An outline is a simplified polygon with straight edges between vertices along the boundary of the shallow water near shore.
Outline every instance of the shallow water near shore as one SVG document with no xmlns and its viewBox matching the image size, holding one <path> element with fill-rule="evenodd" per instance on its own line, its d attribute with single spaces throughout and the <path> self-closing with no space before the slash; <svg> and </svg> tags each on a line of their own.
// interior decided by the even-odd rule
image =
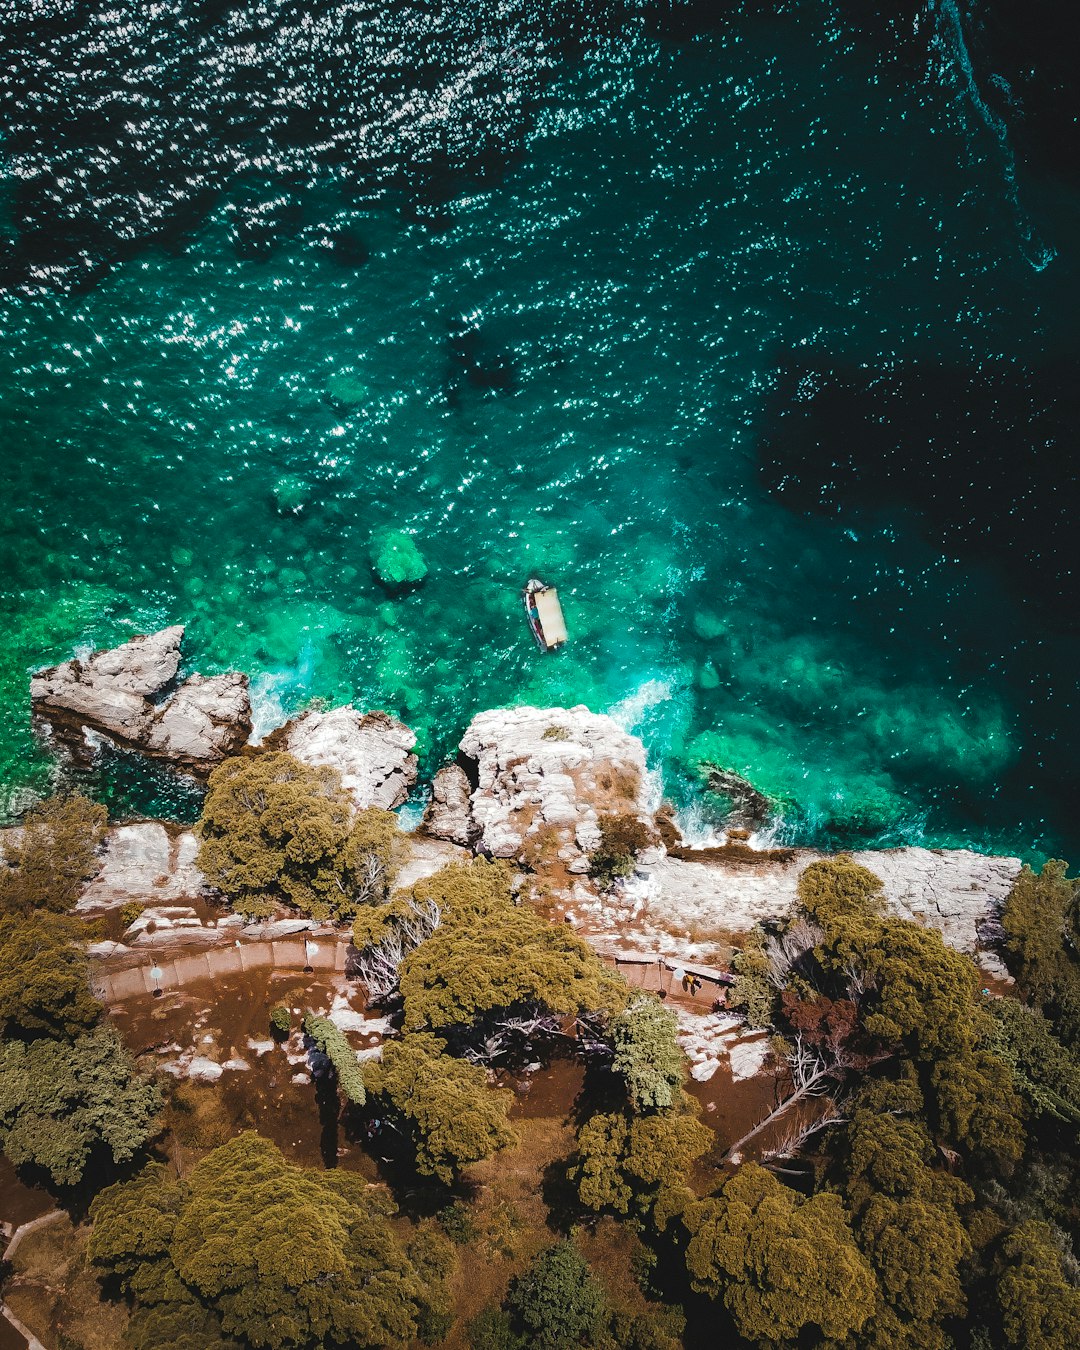
<svg viewBox="0 0 1080 1350">
<path fill-rule="evenodd" d="M 1029 181 L 980 107 L 948 24 L 922 67 L 864 43 L 822 6 L 803 4 L 767 21 L 748 15 L 680 44 L 631 19 L 560 60 L 501 176 L 456 184 L 436 210 L 418 213 L 390 189 L 360 200 L 327 170 L 298 185 L 225 181 L 208 212 L 169 239 L 132 250 L 89 287 L 0 298 L 4 335 L 4 538 L 0 579 L 0 771 L 13 796 L 47 786 L 50 759 L 29 733 L 27 670 L 165 623 L 186 622 L 189 668 L 248 670 L 264 727 L 313 699 L 388 708 L 417 730 L 427 773 L 449 756 L 473 712 L 507 702 L 589 704 L 640 734 L 686 816 L 710 824 L 692 766 L 705 757 L 743 774 L 784 803 L 780 835 L 793 843 L 970 845 L 1034 857 L 1076 849 L 1075 590 L 1057 544 L 1074 499 L 1064 451 L 1076 395 L 1077 197 L 1065 184 Z M 120 756 L 93 783 L 115 811 L 191 815 L 192 796 Z M 537 651 L 523 622 L 518 591 L 530 574 L 558 583 L 572 640 L 552 657 Z M 387 527 L 411 532 L 429 570 L 419 589 L 388 593 L 371 572 L 372 541 Z M 239 201 L 288 204 L 287 221 L 264 250 L 238 246 Z"/>
</svg>

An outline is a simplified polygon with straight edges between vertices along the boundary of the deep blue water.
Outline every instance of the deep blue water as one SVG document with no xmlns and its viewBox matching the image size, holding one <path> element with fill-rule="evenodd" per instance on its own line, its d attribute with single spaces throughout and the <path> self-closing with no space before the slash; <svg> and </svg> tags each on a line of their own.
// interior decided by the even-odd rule
<svg viewBox="0 0 1080 1350">
<path fill-rule="evenodd" d="M 263 722 L 316 698 L 389 708 L 418 730 L 428 771 L 449 754 L 472 712 L 507 701 L 587 702 L 641 733 L 679 804 L 708 820 L 694 765 L 717 761 L 783 800 L 785 837 L 831 844 L 914 840 L 1075 856 L 1078 743 L 1073 713 L 1079 650 L 1074 531 L 1080 192 L 1065 172 L 1027 157 L 1020 110 L 979 55 L 976 29 L 951 1 L 930 7 L 919 25 L 853 23 L 849 5 L 729 6 L 723 18 L 675 8 L 508 2 L 216 6 L 176 0 L 160 5 L 8 7 L 1 27 L 7 232 L 2 418 L 5 527 L 0 572 L 0 772 L 13 795 L 47 784 L 52 764 L 29 732 L 28 669 L 166 622 L 187 622 L 191 668 L 249 670 Z M 531 645 L 517 593 L 531 573 L 559 583 L 572 641 L 552 658 Z M 122 758 L 93 780 L 117 811 L 192 807 L 176 786 Z M 388 527 L 412 532 L 430 570 L 418 590 L 390 594 L 371 573 L 371 544 Z"/>
</svg>

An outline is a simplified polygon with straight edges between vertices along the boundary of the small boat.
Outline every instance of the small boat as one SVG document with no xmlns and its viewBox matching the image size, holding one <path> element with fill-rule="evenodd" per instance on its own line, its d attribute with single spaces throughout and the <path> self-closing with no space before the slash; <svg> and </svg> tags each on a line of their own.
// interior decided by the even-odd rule
<svg viewBox="0 0 1080 1350">
<path fill-rule="evenodd" d="M 567 632 L 561 606 L 555 588 L 547 585 L 536 579 L 530 579 L 523 590 L 522 597 L 530 628 L 542 649 L 554 650 L 566 642 Z"/>
</svg>

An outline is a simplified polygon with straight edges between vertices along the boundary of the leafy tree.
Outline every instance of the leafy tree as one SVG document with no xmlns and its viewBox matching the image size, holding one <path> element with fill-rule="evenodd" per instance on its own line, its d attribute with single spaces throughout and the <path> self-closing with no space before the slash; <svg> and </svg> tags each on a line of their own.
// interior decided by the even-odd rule
<svg viewBox="0 0 1080 1350">
<path fill-rule="evenodd" d="M 637 854 L 653 842 L 653 833 L 645 823 L 632 814 L 609 814 L 599 816 L 598 823 L 601 839 L 599 846 L 590 856 L 590 874 L 601 887 L 609 887 L 619 878 L 628 877 L 632 872 Z"/>
<path fill-rule="evenodd" d="M 96 1146 L 107 1147 L 115 1163 L 127 1162 L 147 1142 L 162 1103 L 158 1089 L 147 1079 L 136 1074 L 132 1062 L 112 1027 L 103 1026 L 68 1043 L 44 1038 L 27 1045 L 15 1040 L 0 1046 L 0 1145 L 15 1165 L 31 1163 L 47 1169 L 58 1184 L 71 1185 L 79 1181 Z"/>
<path fill-rule="evenodd" d="M 918 1096 L 903 1085 L 880 1083 L 861 1095 L 848 1128 L 841 1166 L 844 1190 L 854 1213 L 854 1234 L 877 1274 L 884 1306 L 876 1312 L 867 1337 L 869 1345 L 909 1344 L 928 1348 L 947 1343 L 940 1325 L 946 1318 L 963 1315 L 966 1310 L 960 1267 L 972 1249 L 957 1207 L 972 1202 L 973 1194 L 965 1182 L 933 1168 L 934 1148 L 922 1120 L 902 1112 L 916 1107 Z"/>
<path fill-rule="evenodd" d="M 1022 1104 L 1013 1087 L 1013 1079 L 1007 1063 L 988 1051 L 979 1049 L 965 1055 L 941 1058 L 932 1065 L 929 1076 L 936 1098 L 940 1126 L 948 1138 L 967 1148 L 972 1154 L 991 1162 L 1014 1163 L 1022 1156 L 1026 1135 L 1022 1123 Z"/>
<path fill-rule="evenodd" d="M 596 1345 L 610 1315 L 604 1290 L 573 1243 L 564 1240 L 540 1253 L 525 1272 L 515 1281 L 507 1300 L 510 1311 L 524 1330 L 527 1344 L 537 1350 L 567 1350 L 571 1347 Z"/>
<path fill-rule="evenodd" d="M 101 1191 L 90 1206 L 90 1218 L 93 1226 L 88 1246 L 88 1256 L 117 1277 L 123 1289 L 145 1304 L 156 1304 L 166 1299 L 170 1292 L 181 1298 L 181 1290 L 171 1263 L 170 1250 L 184 1195 L 182 1184 L 163 1166 L 151 1163 L 130 1181 L 115 1184 Z"/>
<path fill-rule="evenodd" d="M 90 1254 L 98 1264 L 116 1275 L 136 1301 L 136 1317 L 173 1324 L 176 1305 L 195 1298 L 219 1319 L 223 1340 L 234 1336 L 245 1344 L 277 1350 L 342 1345 L 361 1347 L 404 1346 L 417 1335 L 417 1319 L 430 1297 L 389 1222 L 394 1209 L 382 1191 L 347 1170 L 316 1171 L 289 1164 L 271 1142 L 248 1132 L 202 1158 L 184 1182 L 174 1183 L 153 1172 L 102 1193 L 93 1206 Z M 144 1241 L 137 1232 L 138 1215 L 148 1207 L 151 1235 Z"/>
<path fill-rule="evenodd" d="M 123 1342 L 124 1350 L 194 1350 L 241 1350 L 245 1343 L 223 1334 L 219 1318 L 190 1294 L 168 1302 L 136 1309 L 125 1331 Z"/>
<path fill-rule="evenodd" d="M 432 935 L 405 958 L 400 971 L 400 991 L 405 1001 L 405 1030 L 443 1029 L 470 1025 L 491 1011 L 539 1007 L 558 1014 L 575 1014 L 583 1010 L 618 1009 L 625 999 L 625 984 L 605 967 L 586 942 L 567 929 L 550 924 L 532 910 L 512 904 L 506 869 L 490 872 L 473 866 L 451 866 L 413 891 L 417 898 L 432 899 L 441 906 L 441 923 Z"/>
<path fill-rule="evenodd" d="M 883 884 L 879 878 L 846 853 L 834 857 L 820 860 L 808 865 L 798 881 L 798 899 L 803 908 L 822 928 L 829 942 L 850 935 L 860 927 L 884 912 Z"/>
<path fill-rule="evenodd" d="M 856 1245 L 840 1196 L 825 1192 L 804 1199 L 756 1164 L 747 1164 L 725 1182 L 717 1196 L 689 1206 L 684 1221 L 691 1237 L 686 1248 L 687 1269 L 695 1290 L 723 1298 L 742 1337 L 764 1345 L 793 1345 L 806 1331 L 817 1330 L 823 1337 L 837 1341 L 861 1330 L 874 1307 L 878 1287 L 869 1263 Z"/>
<path fill-rule="evenodd" d="M 1051 1229 L 1033 1220 L 1022 1224 L 1005 1238 L 997 1266 L 997 1297 L 1007 1344 L 1020 1350 L 1073 1350 L 1080 1342 L 1080 1292 L 1066 1280 L 1059 1252 L 1053 1247 Z"/>
<path fill-rule="evenodd" d="M 1056 1037 L 1049 1022 L 1038 1009 L 1029 1008 L 1010 998 L 994 1000 L 991 1009 L 996 1025 L 992 1046 L 994 1052 L 1010 1066 L 1016 1087 L 1038 1114 L 1047 1115 L 1064 1122 L 1080 1125 L 1080 1062 Z"/>
<path fill-rule="evenodd" d="M 356 1053 L 352 1048 L 344 1034 L 330 1019 L 308 1012 L 304 1019 L 304 1028 L 307 1034 L 329 1060 L 335 1073 L 339 1089 L 352 1105 L 363 1106 L 366 1100 L 366 1094 L 363 1073 Z"/>
<path fill-rule="evenodd" d="M 934 1092 L 939 1121 L 951 1140 L 985 1157 L 1006 1161 L 1018 1159 L 1023 1148 L 1022 1105 L 1013 1088 L 1008 1067 L 987 1049 L 994 1026 L 978 998 L 978 975 L 972 962 L 946 946 L 938 932 L 901 919 L 870 920 L 834 942 L 821 956 L 826 968 L 856 983 L 861 990 L 860 1019 L 867 1034 L 895 1047 L 923 1069 Z"/>
<path fill-rule="evenodd" d="M 384 1098 L 390 1108 L 403 1118 L 415 1146 L 417 1171 L 450 1183 L 462 1167 L 516 1144 L 517 1138 L 506 1119 L 511 1102 L 508 1092 L 491 1090 L 484 1070 L 444 1054 L 445 1043 L 430 1034 L 414 1033 L 384 1045 L 381 1061 L 372 1063 L 364 1072 L 370 1093 Z"/>
<path fill-rule="evenodd" d="M 58 915 L 34 914 L 24 916 L 0 915 L 0 1023 L 5 1035 L 28 1035 L 73 1036 L 97 1023 L 103 1007 L 91 994 L 87 959 L 79 943 L 86 931 L 76 920 Z"/>
<path fill-rule="evenodd" d="M 0 912 L 26 914 L 41 910 L 64 912 L 70 910 L 78 899 L 85 883 L 96 874 L 99 866 L 96 850 L 104 839 L 107 822 L 107 809 L 77 794 L 65 797 L 53 797 L 33 808 L 24 818 L 18 843 L 6 845 L 0 865 Z"/>
<path fill-rule="evenodd" d="M 198 831 L 202 840 L 197 863 L 211 884 L 223 893 L 239 911 L 257 915 L 271 912 L 276 901 L 283 901 L 318 919 L 352 917 L 362 904 L 382 902 L 386 898 L 403 855 L 403 845 L 394 815 L 374 808 L 355 815 L 335 769 L 307 766 L 284 752 L 271 752 L 226 760 L 212 772 Z"/>
<path fill-rule="evenodd" d="M 615 1050 L 611 1069 L 625 1081 L 629 1099 L 635 1110 L 667 1108 L 673 1104 L 684 1074 L 684 1059 L 676 1041 L 678 1025 L 674 1014 L 650 994 L 633 997 L 625 1009 L 611 1020 L 608 1034 Z"/>
<path fill-rule="evenodd" d="M 1043 1011 L 1067 1045 L 1080 1042 L 1080 879 L 1067 877 L 1067 864 L 1059 860 L 1048 860 L 1038 875 L 1025 865 L 1005 904 L 1002 919 L 1010 961 L 1024 995 Z"/>
<path fill-rule="evenodd" d="M 729 1005 L 744 1012 L 750 1027 L 764 1028 L 772 1025 L 777 992 L 770 978 L 770 966 L 766 946 L 766 934 L 757 926 L 749 935 L 743 947 L 733 954 L 732 963 L 735 979 L 728 996 Z"/>
<path fill-rule="evenodd" d="M 576 1157 L 569 1174 L 576 1183 L 581 1204 L 596 1211 L 609 1209 L 625 1215 L 633 1207 L 646 1210 L 664 1185 L 686 1173 L 695 1159 L 706 1153 L 714 1141 L 711 1133 L 696 1117 L 691 1099 L 682 1093 L 678 1109 L 641 1117 L 615 1113 L 599 1113 L 589 1118 L 579 1130 Z"/>
<path fill-rule="evenodd" d="M 408 1244 L 407 1253 L 426 1293 L 420 1310 L 418 1330 L 420 1339 L 428 1343 L 442 1343 L 454 1322 L 454 1305 L 450 1282 L 458 1267 L 458 1252 L 452 1240 L 438 1228 L 429 1223 L 423 1227 Z"/>
</svg>

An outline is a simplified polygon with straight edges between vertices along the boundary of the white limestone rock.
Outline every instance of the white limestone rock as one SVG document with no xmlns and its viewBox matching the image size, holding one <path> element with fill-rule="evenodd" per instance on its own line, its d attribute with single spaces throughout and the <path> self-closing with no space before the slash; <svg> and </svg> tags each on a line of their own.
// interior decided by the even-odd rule
<svg viewBox="0 0 1080 1350">
<path fill-rule="evenodd" d="M 184 770 L 205 774 L 222 759 L 236 752 L 251 733 L 251 715 L 247 677 L 236 672 L 214 677 L 192 676 L 168 697 L 167 692 L 179 669 L 184 626 L 175 625 L 150 635 L 135 638 L 117 648 L 74 659 L 33 675 L 29 684 L 34 715 L 49 725 L 60 742 L 85 755 L 95 734 L 165 760 Z"/>
<path fill-rule="evenodd" d="M 467 847 L 473 842 L 475 831 L 470 806 L 472 788 L 467 775 L 460 766 L 453 764 L 444 767 L 437 772 L 432 783 L 432 797 L 426 809 L 423 822 L 424 828 L 433 837 Z"/>
<path fill-rule="evenodd" d="M 760 863 L 666 857 L 648 868 L 647 901 L 639 926 L 665 955 L 684 955 L 689 951 L 688 930 L 706 933 L 708 941 L 738 940 L 760 921 L 782 917 L 796 904 L 798 880 L 808 865 L 824 856 L 812 850 L 793 850 L 777 861 L 763 853 Z M 888 910 L 897 915 L 940 930 L 946 943 L 965 953 L 974 953 L 982 944 L 980 929 L 999 912 L 1021 869 L 1020 859 L 979 854 L 969 850 L 935 850 L 913 847 L 893 850 L 856 852 L 853 857 L 882 879 Z"/>
<path fill-rule="evenodd" d="M 554 852 L 575 872 L 598 839 L 597 819 L 605 813 L 627 813 L 651 821 L 644 749 L 641 742 L 624 731 L 608 716 L 593 713 L 581 705 L 571 709 L 522 707 L 481 712 L 473 719 L 460 744 L 461 752 L 476 765 L 469 809 L 476 850 L 496 857 L 522 859 L 532 844 L 550 840 Z"/>
<path fill-rule="evenodd" d="M 196 770 L 207 770 L 222 760 L 237 753 L 246 741 L 251 729 L 251 711 L 247 677 L 237 672 L 209 677 L 196 674 L 190 677 L 160 709 L 146 737 L 145 750 L 179 766 Z"/>
<path fill-rule="evenodd" d="M 194 1056 L 187 1067 L 187 1076 L 194 1081 L 209 1082 L 214 1082 L 221 1078 L 224 1070 L 222 1065 L 204 1056 Z"/>
<path fill-rule="evenodd" d="M 165 904 L 198 897 L 206 882 L 194 862 L 200 845 L 191 831 L 169 831 L 161 822 L 145 821 L 110 828 L 106 835 L 99 872 L 84 889 L 76 907 L 77 912 L 86 913 L 112 908 L 133 900 Z"/>
<path fill-rule="evenodd" d="M 382 711 L 363 713 L 348 704 L 325 712 L 309 710 L 271 734 L 265 742 L 268 749 L 286 751 L 302 762 L 314 766 L 330 766 L 340 773 L 343 787 L 351 795 L 358 810 L 374 806 L 389 810 L 403 805 L 417 777 L 417 757 L 412 753 L 417 737 L 408 727 Z"/>
</svg>

